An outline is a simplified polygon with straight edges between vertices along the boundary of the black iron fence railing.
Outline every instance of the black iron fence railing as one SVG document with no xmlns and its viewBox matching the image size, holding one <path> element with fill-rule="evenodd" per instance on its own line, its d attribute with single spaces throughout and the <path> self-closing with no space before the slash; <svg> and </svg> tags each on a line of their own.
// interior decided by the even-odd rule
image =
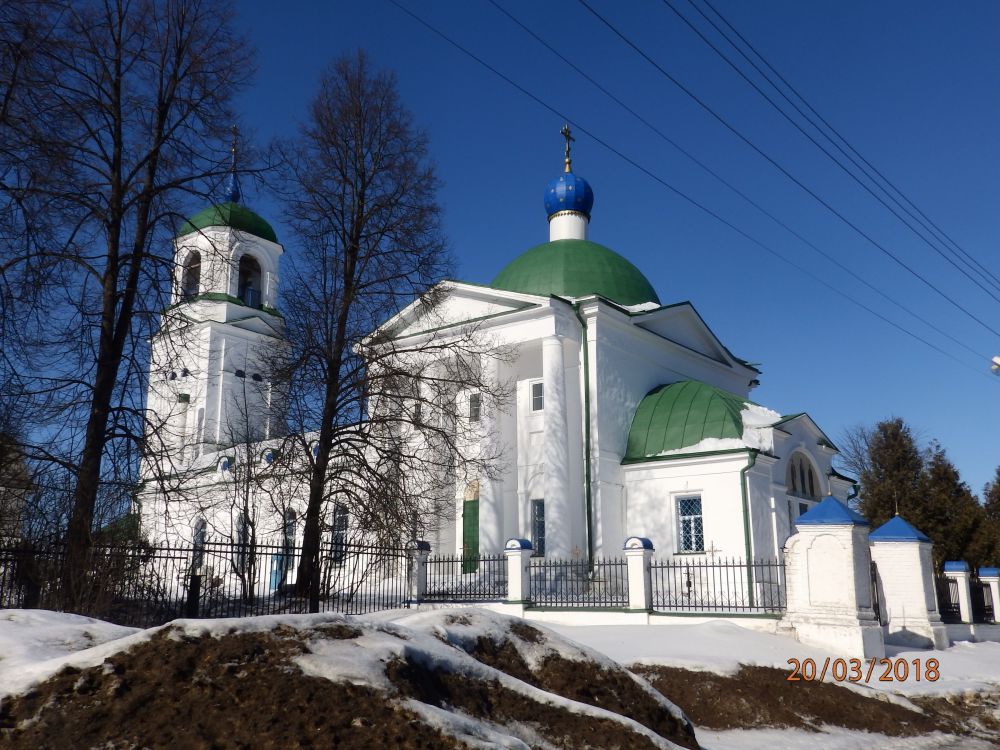
<svg viewBox="0 0 1000 750">
<path fill-rule="evenodd" d="M 503 555 L 482 555 L 473 557 L 460 555 L 434 555 L 427 559 L 427 581 L 426 590 L 422 598 L 426 600 L 449 601 L 495 601 L 504 599 L 507 595 L 507 573 L 506 560 Z"/>
<path fill-rule="evenodd" d="M 308 597 L 296 591 L 295 581 L 302 548 L 281 543 L 232 544 L 225 541 L 172 547 L 93 547 L 90 553 L 86 589 L 73 604 L 72 611 L 125 625 L 149 627 L 178 617 L 232 617 L 308 611 Z M 321 548 L 319 610 L 359 614 L 408 605 L 410 568 L 406 550 L 353 544 L 327 545 Z M 61 586 L 66 548 L 61 544 L 35 545 L 0 543 L 0 607 L 63 609 L 66 603 Z"/>
<path fill-rule="evenodd" d="M 655 560 L 651 563 L 652 609 L 660 611 L 684 611 L 714 614 L 748 612 L 777 613 L 785 610 L 784 562 L 776 560 L 750 560 L 729 559 L 709 560 L 675 558 L 671 560 Z"/>
<path fill-rule="evenodd" d="M 530 600 L 535 605 L 553 607 L 627 607 L 629 603 L 627 563 L 621 558 L 595 559 L 591 566 L 582 560 L 565 560 L 541 558 L 532 558 L 530 572 Z"/>
</svg>

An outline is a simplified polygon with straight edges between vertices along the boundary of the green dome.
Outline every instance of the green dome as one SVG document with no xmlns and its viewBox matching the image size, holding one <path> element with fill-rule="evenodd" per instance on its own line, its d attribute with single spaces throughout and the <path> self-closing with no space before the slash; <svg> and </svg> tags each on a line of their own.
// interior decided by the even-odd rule
<svg viewBox="0 0 1000 750">
<path fill-rule="evenodd" d="M 596 294 L 623 305 L 634 305 L 649 302 L 660 303 L 658 296 L 649 281 L 633 264 L 609 248 L 586 240 L 564 239 L 541 244 L 526 251 L 505 267 L 490 284 L 494 288 L 517 292 L 578 298 Z"/>
<path fill-rule="evenodd" d="M 659 386 L 648 393 L 637 407 L 629 433 L 625 459 L 641 459 L 659 455 L 665 452 L 692 446 L 707 438 L 742 438 L 744 427 L 741 414 L 749 399 L 698 381 L 687 380 Z"/>
<path fill-rule="evenodd" d="M 276 234 L 268 222 L 249 209 L 234 202 L 226 202 L 210 206 L 189 219 L 181 226 L 178 237 L 192 232 L 215 226 L 227 226 L 273 242 L 277 242 Z"/>
</svg>

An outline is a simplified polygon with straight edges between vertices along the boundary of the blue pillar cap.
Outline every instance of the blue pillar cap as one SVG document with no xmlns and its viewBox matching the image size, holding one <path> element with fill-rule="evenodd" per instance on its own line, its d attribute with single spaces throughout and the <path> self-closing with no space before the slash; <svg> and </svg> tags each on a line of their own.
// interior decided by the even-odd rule
<svg viewBox="0 0 1000 750">
<path fill-rule="evenodd" d="M 1000 577 L 1000 568 L 994 567 L 980 567 L 978 570 L 978 575 L 981 577 Z"/>
<path fill-rule="evenodd" d="M 945 572 L 969 572 L 969 567 L 966 561 L 946 561 L 943 568 Z"/>
<path fill-rule="evenodd" d="M 874 542 L 930 542 L 929 538 L 901 517 L 897 515 L 871 533 L 869 539 Z"/>
<path fill-rule="evenodd" d="M 794 520 L 795 526 L 822 525 L 847 525 L 866 526 L 870 525 L 866 519 L 833 496 L 828 496 L 817 505 Z"/>
<path fill-rule="evenodd" d="M 505 544 L 505 550 L 533 550 L 533 546 L 530 540 L 521 538 L 510 538 Z"/>
<path fill-rule="evenodd" d="M 654 550 L 654 546 L 650 539 L 642 537 L 633 536 L 626 539 L 623 548 L 625 550 L 632 550 L 636 549 L 649 550 Z"/>
</svg>

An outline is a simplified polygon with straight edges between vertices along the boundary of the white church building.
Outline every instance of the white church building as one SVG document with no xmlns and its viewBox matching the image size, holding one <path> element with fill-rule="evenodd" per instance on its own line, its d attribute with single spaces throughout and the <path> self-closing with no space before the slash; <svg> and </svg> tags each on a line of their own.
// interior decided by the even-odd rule
<svg viewBox="0 0 1000 750">
<path fill-rule="evenodd" d="M 807 413 L 782 415 L 752 401 L 760 371 L 728 350 L 689 301 L 661 301 L 652 282 L 623 255 L 589 238 L 594 195 L 590 185 L 572 171 L 567 139 L 565 168 L 544 190 L 549 240 L 515 255 L 488 285 L 443 281 L 446 297 L 432 324 L 460 329 L 474 321 L 478 330 L 515 351 L 512 359 L 489 363 L 497 380 L 512 385 L 516 396 L 504 409 L 490 411 L 474 392 L 458 400 L 459 418 L 480 423 L 479 435 L 503 445 L 503 463 L 495 478 L 455 487 L 454 514 L 436 519 L 429 540 L 435 553 L 498 554 L 511 537 L 531 540 L 535 554 L 567 559 L 618 556 L 627 537 L 651 538 L 658 555 L 779 559 L 795 519 L 828 495 L 845 501 L 853 485 L 830 465 L 837 449 Z M 282 249 L 270 224 L 242 205 L 234 183 L 227 202 L 210 207 L 189 220 L 175 241 L 174 317 L 183 316 L 185 326 L 164 325 L 154 341 L 147 408 L 164 424 L 175 474 L 194 497 L 227 492 L 234 461 L 266 461 L 268 441 L 282 436 L 281 404 L 271 393 L 262 351 L 283 345 L 278 289 Z M 204 510 L 171 508 L 160 491 L 149 491 L 141 504 L 142 524 L 151 538 L 193 539 Z M 382 326 L 401 342 L 420 339 L 431 325 L 416 302 Z M 261 450 L 237 457 L 230 447 L 245 437 L 261 441 Z M 233 518 L 215 518 L 212 525 L 239 524 Z M 289 490 L 293 521 L 296 489 Z M 283 516 L 272 527 L 288 524 Z"/>
</svg>

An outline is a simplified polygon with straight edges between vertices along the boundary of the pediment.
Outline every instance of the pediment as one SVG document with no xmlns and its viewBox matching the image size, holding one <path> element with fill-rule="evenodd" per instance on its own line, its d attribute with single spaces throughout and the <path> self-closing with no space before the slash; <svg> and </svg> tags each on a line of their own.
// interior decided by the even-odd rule
<svg viewBox="0 0 1000 750">
<path fill-rule="evenodd" d="M 718 362 L 755 371 L 752 367 L 733 356 L 711 330 L 690 302 L 683 302 L 632 315 L 631 319 L 633 324 L 668 340 L 672 341 Z"/>
<path fill-rule="evenodd" d="M 435 287 L 435 294 L 440 294 L 440 298 L 430 305 L 424 300 L 416 300 L 381 326 L 380 330 L 394 338 L 401 338 L 462 324 L 478 322 L 539 306 L 548 299 L 540 296 L 497 290 L 488 287 L 460 282 L 446 281 Z"/>
</svg>

